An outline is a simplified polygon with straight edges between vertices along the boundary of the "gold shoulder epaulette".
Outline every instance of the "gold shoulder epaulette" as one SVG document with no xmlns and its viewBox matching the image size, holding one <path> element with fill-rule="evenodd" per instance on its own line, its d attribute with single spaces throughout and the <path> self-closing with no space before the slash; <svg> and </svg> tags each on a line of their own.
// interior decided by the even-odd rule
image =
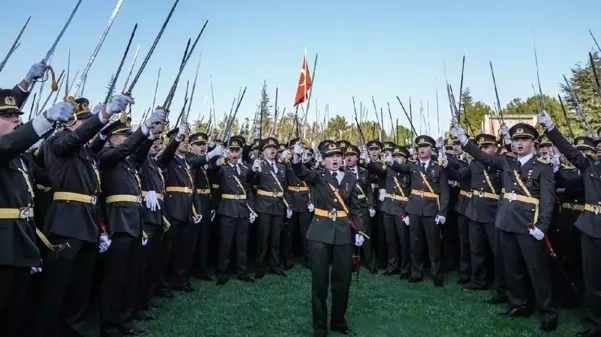
<svg viewBox="0 0 601 337">
<path fill-rule="evenodd" d="M 549 161 L 541 158 L 539 157 L 537 157 L 537 161 L 544 164 L 549 164 Z"/>
<path fill-rule="evenodd" d="M 512 152 L 506 152 L 505 155 L 512 158 L 516 158 L 517 157 L 516 154 L 515 154 Z"/>
<path fill-rule="evenodd" d="M 564 169 L 575 169 L 575 166 L 574 166 L 570 164 L 561 164 L 561 168 Z"/>
</svg>

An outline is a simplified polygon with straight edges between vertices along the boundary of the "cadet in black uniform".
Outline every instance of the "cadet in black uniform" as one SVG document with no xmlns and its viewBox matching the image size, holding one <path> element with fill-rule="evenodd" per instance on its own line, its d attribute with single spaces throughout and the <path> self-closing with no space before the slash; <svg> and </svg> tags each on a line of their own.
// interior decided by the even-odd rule
<svg viewBox="0 0 601 337">
<path fill-rule="evenodd" d="M 462 287 L 469 290 L 481 290 L 486 288 L 492 279 L 490 272 L 495 270 L 491 267 L 493 259 L 489 258 L 489 250 L 497 255 L 495 218 L 501 189 L 500 171 L 477 161 L 473 160 L 467 167 L 454 168 L 449 165 L 446 169 L 450 179 L 462 181 L 467 179 L 469 183 L 469 189 L 470 201 L 465 210 L 465 215 L 469 220 L 469 238 L 471 259 L 471 275 L 469 275 L 469 282 Z M 498 147 L 494 135 L 486 134 L 479 134 L 475 137 L 480 149 L 491 155 L 496 155 Z M 503 275 L 502 269 L 495 272 Z M 504 292 L 497 288 L 497 292 Z"/>
<path fill-rule="evenodd" d="M 75 112 L 63 129 L 49 138 L 44 145 L 45 164 L 53 191 L 53 202 L 48 211 L 44 225 L 44 232 L 53 244 L 63 244 L 68 243 L 70 247 L 64 250 L 59 255 L 51 254 L 44 260 L 45 269 L 42 275 L 41 290 L 37 307 L 37 327 L 39 336 L 55 336 L 61 327 L 81 333 L 90 296 L 90 292 L 98 250 L 99 233 L 107 230 L 101 222 L 97 205 L 97 199 L 101 190 L 96 154 L 88 144 L 91 139 L 106 125 L 113 114 L 120 112 L 128 104 L 134 102 L 130 97 L 123 95 L 116 95 L 107 106 L 96 109 L 96 115 L 89 110 L 89 101 L 82 97 L 75 101 Z M 104 236 L 100 246 L 102 253 L 111 245 L 108 237 Z"/>
<path fill-rule="evenodd" d="M 193 266 L 192 273 L 195 278 L 208 281 L 215 281 L 209 276 L 207 268 L 209 247 L 211 234 L 211 195 L 212 191 L 208 173 L 208 164 L 198 166 L 194 170 L 194 181 L 196 192 L 196 206 L 201 216 L 201 221 L 194 229 L 197 240 L 194 252 Z M 202 132 L 198 132 L 190 135 L 191 153 L 195 156 L 205 156 L 207 153 L 207 148 L 208 136 Z M 191 163 L 197 161 L 193 158 L 190 158 L 191 166 L 196 167 Z M 222 147 L 214 147 L 219 149 Z"/>
<path fill-rule="evenodd" d="M 436 142 L 429 136 L 418 136 L 415 141 L 418 148 L 418 161 L 410 164 L 399 164 L 393 161 L 392 155 L 388 157 L 388 162 L 392 169 L 402 173 L 411 174 L 411 190 L 405 210 L 409 215 L 409 224 L 411 236 L 411 276 L 407 282 L 414 283 L 423 281 L 423 239 L 427 241 L 430 263 L 430 269 L 434 285 L 438 287 L 443 287 L 440 245 L 440 228 L 446 221 L 449 199 L 449 189 L 446 174 L 441 166 L 430 158 Z"/>
<path fill-rule="evenodd" d="M 585 190 L 584 211 L 574 225 L 581 231 L 581 245 L 584 276 L 585 296 L 590 317 L 591 327 L 578 335 L 588 337 L 601 336 L 601 270 L 598 265 L 601 258 L 601 169 L 598 155 L 584 154 L 570 144 L 555 126 L 547 112 L 538 116 L 538 122 L 546 128 L 545 133 L 557 148 L 581 173 Z M 582 138 L 582 146 L 586 143 L 592 145 L 592 139 Z"/>
<path fill-rule="evenodd" d="M 384 178 L 379 177 L 372 184 L 372 191 L 375 204 L 376 216 L 371 219 L 371 223 L 369 227 L 372 249 L 374 251 L 376 268 L 386 269 L 387 264 L 386 243 L 386 239 L 383 222 L 382 202 L 384 198 L 380 198 L 381 194 L 385 195 L 385 190 L 386 182 Z M 372 140 L 367 142 L 368 159 L 364 160 L 366 165 L 370 162 L 379 161 L 382 152 L 383 144 L 377 140 Z"/>
<path fill-rule="evenodd" d="M 509 130 L 518 158 L 514 159 L 504 156 L 493 156 L 482 151 L 473 142 L 469 142 L 462 128 L 458 125 L 452 129 L 452 135 L 458 137 L 465 150 L 477 160 L 494 169 L 502 171 L 502 182 L 504 190 L 503 198 L 500 202 L 495 224 L 498 229 L 505 266 L 508 294 L 510 307 L 503 315 L 507 317 L 525 317 L 530 315 L 529 298 L 529 286 L 526 282 L 529 276 L 541 322 L 540 328 L 546 331 L 555 330 L 558 322 L 558 314 L 552 303 L 552 288 L 548 265 L 549 260 L 542 241 L 550 225 L 555 203 L 555 184 L 553 171 L 550 166 L 533 155 L 534 140 L 539 137 L 537 130 L 529 124 L 518 123 Z"/>
<path fill-rule="evenodd" d="M 232 136 L 228 142 L 229 151 L 225 154 L 228 159 L 225 163 L 217 162 L 222 165 L 217 169 L 217 175 L 220 179 L 221 193 L 221 199 L 217 212 L 220 218 L 220 243 L 217 266 L 218 277 L 217 284 L 224 285 L 228 280 L 228 269 L 230 261 L 230 253 L 233 242 L 236 241 L 236 260 L 237 266 L 236 271 L 239 279 L 246 282 L 255 281 L 248 274 L 247 255 L 249 223 L 254 223 L 257 215 L 253 209 L 254 197 L 250 190 L 248 179 L 252 177 L 252 170 L 240 163 L 242 152 L 243 140 L 237 136 Z"/>
<path fill-rule="evenodd" d="M 141 246 L 147 244 L 147 238 L 142 229 L 142 189 L 138 171 L 147 156 L 150 147 L 143 147 L 143 152 L 139 149 L 146 139 L 154 139 L 158 137 L 152 130 L 156 124 L 164 122 L 165 112 L 157 109 L 134 133 L 127 122 L 119 121 L 112 124 L 108 130 L 108 145 L 98 154 L 103 194 L 105 201 L 105 215 L 107 231 L 111 236 L 111 244 L 105 255 L 101 296 L 100 322 L 102 335 L 109 336 L 132 333 L 138 331 L 132 325 L 125 323 L 130 319 L 137 304 L 137 289 Z"/>
<path fill-rule="evenodd" d="M 284 188 L 287 184 L 285 165 L 276 161 L 276 152 L 279 145 L 277 139 L 270 137 L 260 141 L 260 148 L 263 160 L 255 159 L 252 168 L 252 178 L 257 186 L 257 192 L 254 201 L 254 209 L 258 215 L 256 250 L 257 270 L 255 279 L 263 279 L 267 266 L 273 274 L 285 276 L 281 268 L 279 259 L 280 255 L 280 237 L 285 217 L 289 218 L 293 215 L 290 206 L 290 196 L 288 190 Z"/>
<path fill-rule="evenodd" d="M 381 203 L 380 211 L 382 214 L 388 253 L 388 264 L 384 274 L 391 275 L 401 273 L 401 279 L 408 279 L 410 275 L 411 257 L 410 245 L 409 220 L 404 209 L 408 200 L 410 181 L 410 175 L 405 173 L 400 173 L 393 170 L 385 164 L 367 159 L 366 160 L 368 169 L 372 172 L 380 177 L 382 191 L 379 196 Z M 399 164 L 406 164 L 409 153 L 407 149 L 399 146 L 395 146 L 392 151 L 392 155 L 395 161 Z"/>
<path fill-rule="evenodd" d="M 340 171 L 342 163 L 341 151 L 336 144 L 332 143 L 322 149 L 322 156 L 325 166 L 325 171 L 321 172 L 307 170 L 302 164 L 301 160 L 304 150 L 299 144 L 294 146 L 293 167 L 295 174 L 313 188 L 314 217 L 307 233 L 307 238 L 309 242 L 309 257 L 312 274 L 312 304 L 314 336 L 327 336 L 327 296 L 330 280 L 330 273 L 329 269 L 331 264 L 332 306 L 330 324 L 330 329 L 347 335 L 354 336 L 354 331 L 349 328 L 345 319 L 345 313 L 347 308 L 350 284 L 352 275 L 353 235 L 355 231 L 362 231 L 362 227 L 358 202 L 358 191 L 354 175 Z M 360 234 L 355 234 L 355 245 L 361 245 L 365 238 Z"/>
<path fill-rule="evenodd" d="M 25 297 L 30 278 L 30 274 L 39 271 L 42 263 L 40 251 L 36 246 L 35 232 L 36 228 L 33 220 L 34 192 L 33 188 L 34 184 L 30 171 L 21 158 L 21 154 L 40 139 L 45 134 L 52 130 L 53 123 L 57 121 L 66 121 L 73 114 L 73 108 L 70 104 L 62 102 L 36 117 L 31 121 L 20 126 L 19 117 L 24 114 L 19 108 L 14 90 L 4 89 L 0 91 L 0 191 L 0 223 L 3 233 L 0 237 L 0 324 L 3 336 L 16 337 L 21 335 L 19 329 Z"/>
</svg>

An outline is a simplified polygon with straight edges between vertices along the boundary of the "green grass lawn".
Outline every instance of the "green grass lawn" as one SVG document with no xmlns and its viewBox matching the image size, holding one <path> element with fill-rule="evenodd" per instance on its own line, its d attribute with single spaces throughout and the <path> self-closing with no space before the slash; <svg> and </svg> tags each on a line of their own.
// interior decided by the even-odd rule
<svg viewBox="0 0 601 337">
<path fill-rule="evenodd" d="M 408 284 L 397 277 L 373 275 L 362 269 L 359 288 L 353 278 L 347 314 L 348 324 L 361 336 L 375 337 L 380 336 L 443 337 L 460 336 L 464 337 L 507 336 L 573 336 L 581 329 L 580 318 L 584 316 L 582 310 L 561 311 L 559 329 L 549 335 L 539 330 L 537 314 L 528 319 L 519 318 L 511 319 L 503 318 L 496 315 L 504 309 L 505 305 L 493 306 L 483 302 L 490 297 L 489 291 L 475 292 L 462 291 L 455 278 L 447 277 L 444 288 L 436 288 L 427 280 L 419 284 Z M 154 312 L 158 320 L 143 323 L 139 325 L 148 331 L 148 336 L 162 337 L 201 336 L 213 337 L 228 336 L 242 337 L 247 336 L 312 336 L 310 289 L 310 271 L 296 266 L 286 277 L 268 275 L 265 279 L 254 283 L 244 283 L 233 278 L 224 286 L 218 287 L 213 283 L 196 281 L 192 284 L 199 290 L 192 294 L 179 293 L 175 299 L 159 300 L 162 307 Z"/>
</svg>

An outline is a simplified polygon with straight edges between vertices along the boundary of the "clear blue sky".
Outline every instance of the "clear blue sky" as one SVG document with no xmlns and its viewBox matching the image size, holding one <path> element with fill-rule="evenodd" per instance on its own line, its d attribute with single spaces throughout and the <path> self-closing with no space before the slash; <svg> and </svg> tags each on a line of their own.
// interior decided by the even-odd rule
<svg viewBox="0 0 601 337">
<path fill-rule="evenodd" d="M 411 95 L 415 112 L 420 100 L 429 102 L 432 134 L 437 135 L 435 94 L 438 88 L 442 129 L 447 124 L 450 116 L 444 83 L 443 54 L 446 59 L 449 80 L 457 93 L 459 89 L 461 57 L 466 54 L 465 86 L 470 88 L 475 98 L 494 104 L 494 91 L 487 61 L 493 61 L 502 105 L 514 98 L 532 96 L 532 83 L 537 83 L 533 51 L 533 31 L 536 38 L 543 91 L 550 95 L 558 94 L 558 83 L 575 63 L 586 61 L 593 44 L 588 28 L 601 39 L 599 19 L 601 0 L 520 0 L 488 1 L 475 0 L 393 1 L 386 0 L 358 1 L 285 1 L 277 0 L 243 1 L 213 1 L 181 0 L 173 17 L 134 92 L 135 101 L 134 120 L 151 104 L 158 68 L 163 67 L 157 101 L 162 103 L 175 76 L 187 39 L 196 35 L 205 20 L 210 20 L 205 33 L 183 76 L 172 110 L 179 112 L 183 99 L 186 79 L 192 82 L 199 51 L 203 56 L 191 118 L 195 120 L 198 113 L 208 113 L 210 106 L 210 78 L 212 74 L 218 118 L 222 118 L 241 87 L 249 87 L 238 116 L 252 118 L 259 100 L 263 80 L 267 79 L 271 95 L 279 86 L 279 105 L 291 112 L 305 46 L 311 67 L 315 53 L 319 54 L 309 121 L 315 118 L 315 107 L 322 110 L 329 104 L 330 116 L 343 115 L 351 122 L 353 114 L 351 95 L 370 106 L 370 119 L 374 120 L 371 96 L 383 107 L 388 101 L 401 124 L 408 125 L 395 98 L 398 94 L 406 103 Z M 0 85 L 7 88 L 23 77 L 31 63 L 43 58 L 76 2 L 72 0 L 24 0 L 3 3 L 3 38 L 0 44 L 0 56 L 4 56 L 27 16 L 33 16 L 22 38 L 22 44 L 0 76 Z M 117 87 L 121 90 L 136 45 L 141 44 L 138 66 L 148 50 L 171 5 L 171 0 L 154 1 L 126 0 L 89 74 L 84 95 L 95 103 L 103 99 L 110 76 L 116 69 L 134 24 L 139 23 L 137 35 Z M 53 57 L 52 65 L 59 70 L 66 68 L 68 52 L 71 48 L 71 71 L 84 68 L 118 0 L 84 0 Z"/>
</svg>

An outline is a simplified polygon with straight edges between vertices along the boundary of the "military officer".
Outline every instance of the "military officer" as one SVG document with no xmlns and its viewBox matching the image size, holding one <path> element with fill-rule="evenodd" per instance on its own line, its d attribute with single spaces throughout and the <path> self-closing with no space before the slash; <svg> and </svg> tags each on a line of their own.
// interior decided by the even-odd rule
<svg viewBox="0 0 601 337">
<path fill-rule="evenodd" d="M 9 89 L 0 89 L 0 188 L 2 197 L 0 199 L 0 227 L 3 231 L 0 241 L 0 323 L 3 335 L 13 337 L 21 336 L 19 329 L 23 307 L 31 273 L 41 271 L 41 254 L 36 245 L 35 233 L 36 229 L 33 219 L 34 186 L 30 171 L 21 158 L 22 154 L 45 134 L 51 131 L 55 122 L 65 122 L 73 114 L 73 108 L 70 104 L 61 102 L 19 127 L 19 116 L 24 114 L 19 108 L 15 96 L 20 95 Z"/>
<path fill-rule="evenodd" d="M 331 331 L 339 331 L 346 335 L 354 336 L 355 332 L 348 327 L 345 317 L 348 301 L 349 291 L 352 272 L 353 236 L 356 245 L 361 246 L 364 240 L 358 202 L 358 191 L 354 175 L 340 171 L 342 164 L 341 150 L 334 142 L 322 148 L 322 156 L 325 167 L 324 171 L 320 172 L 308 170 L 303 166 L 301 160 L 304 150 L 299 144 L 294 145 L 293 168 L 295 175 L 313 187 L 314 217 L 307 233 L 307 238 L 309 242 L 309 257 L 312 274 L 312 303 L 314 336 L 327 336 L 327 295 L 330 277 L 329 269 L 331 264 L 332 304 L 330 327 Z"/>
<path fill-rule="evenodd" d="M 574 225 L 581 231 L 581 244 L 586 304 L 590 317 L 591 327 L 578 335 L 590 337 L 601 335 L 601 273 L 598 263 L 601 258 L 601 232 L 600 228 L 601 218 L 601 195 L 600 191 L 601 185 L 599 158 L 589 153 L 583 153 L 567 141 L 555 126 L 548 113 L 544 113 L 538 116 L 538 122 L 546 128 L 545 133 L 561 154 L 581 172 L 584 186 L 584 210 Z M 595 145 L 590 139 L 582 138 L 582 144 Z M 591 145 L 589 150 L 594 149 Z"/>
<path fill-rule="evenodd" d="M 253 278 L 248 275 L 247 255 L 249 224 L 255 222 L 257 215 L 253 209 L 254 197 L 250 190 L 249 178 L 253 174 L 249 168 L 240 163 L 243 143 L 242 138 L 233 135 L 228 142 L 229 151 L 224 152 L 228 162 L 217 161 L 220 166 L 217 171 L 222 192 L 218 210 L 220 225 L 220 243 L 217 266 L 218 276 L 217 285 L 224 285 L 228 280 L 228 268 L 230 261 L 230 252 L 234 239 L 236 244 L 236 271 L 239 279 L 246 282 L 254 282 Z"/>
<path fill-rule="evenodd" d="M 383 218 L 383 227 L 386 239 L 388 256 L 388 263 L 384 274 L 391 275 L 401 273 L 401 279 L 408 279 L 410 275 L 410 245 L 409 228 L 407 225 L 409 221 L 407 214 L 404 209 L 408 200 L 410 181 L 410 175 L 405 173 L 400 173 L 393 170 L 385 164 L 371 160 L 368 156 L 365 161 L 370 172 L 378 175 L 382 182 L 378 198 L 381 202 L 381 206 L 380 210 Z M 392 156 L 397 163 L 402 164 L 406 164 L 409 153 L 407 149 L 399 146 L 394 146 L 392 152 Z"/>
<path fill-rule="evenodd" d="M 415 142 L 417 147 L 418 161 L 408 164 L 402 164 L 396 163 L 390 154 L 387 159 L 389 165 L 395 171 L 411 175 L 411 189 L 405 212 L 409 214 L 408 220 L 410 228 L 411 238 L 411 276 L 407 282 L 414 283 L 423 281 L 423 240 L 427 241 L 430 263 L 430 271 L 433 277 L 433 284 L 437 287 L 443 287 L 441 263 L 440 242 L 440 228 L 446 221 L 449 199 L 449 191 L 447 177 L 442 166 L 432 160 L 432 150 L 435 146 L 435 142 L 431 137 L 423 135 L 416 138 Z"/>
<path fill-rule="evenodd" d="M 39 336 L 53 336 L 59 333 L 59 327 L 80 333 L 85 318 L 98 250 L 105 251 L 111 243 L 107 236 L 101 237 L 99 248 L 99 233 L 107 231 L 100 219 L 96 203 L 101 190 L 96 154 L 89 145 L 89 141 L 106 125 L 113 114 L 120 112 L 129 104 L 134 102 L 131 97 L 124 95 L 117 95 L 105 106 L 98 106 L 93 112 L 89 110 L 89 101 L 84 98 L 75 99 L 75 111 L 63 129 L 47 139 L 44 145 L 44 160 L 53 192 L 53 202 L 49 209 L 44 222 L 44 232 L 52 244 L 66 244 L 70 246 L 58 254 L 49 254 L 44 261 L 45 267 L 40 286 L 41 292 L 37 306 L 37 327 Z M 66 324 L 59 324 L 62 320 Z"/>
<path fill-rule="evenodd" d="M 478 148 L 473 142 L 469 142 L 461 126 L 454 126 L 451 133 L 460 140 L 466 152 L 485 165 L 501 171 L 504 193 L 498 209 L 495 224 L 497 228 L 505 263 L 509 309 L 502 314 L 506 317 L 525 317 L 531 314 L 528 291 L 530 285 L 534 293 L 534 297 L 541 321 L 540 329 L 547 331 L 556 330 L 558 321 L 558 313 L 552 302 L 552 288 L 548 266 L 548 258 L 542 241 L 550 225 L 555 202 L 555 184 L 553 171 L 550 166 L 533 155 L 534 140 L 538 138 L 538 131 L 533 127 L 524 123 L 517 123 L 509 131 L 518 159 L 489 155 Z M 526 272 L 531 281 L 529 286 L 527 282 Z"/>
</svg>

